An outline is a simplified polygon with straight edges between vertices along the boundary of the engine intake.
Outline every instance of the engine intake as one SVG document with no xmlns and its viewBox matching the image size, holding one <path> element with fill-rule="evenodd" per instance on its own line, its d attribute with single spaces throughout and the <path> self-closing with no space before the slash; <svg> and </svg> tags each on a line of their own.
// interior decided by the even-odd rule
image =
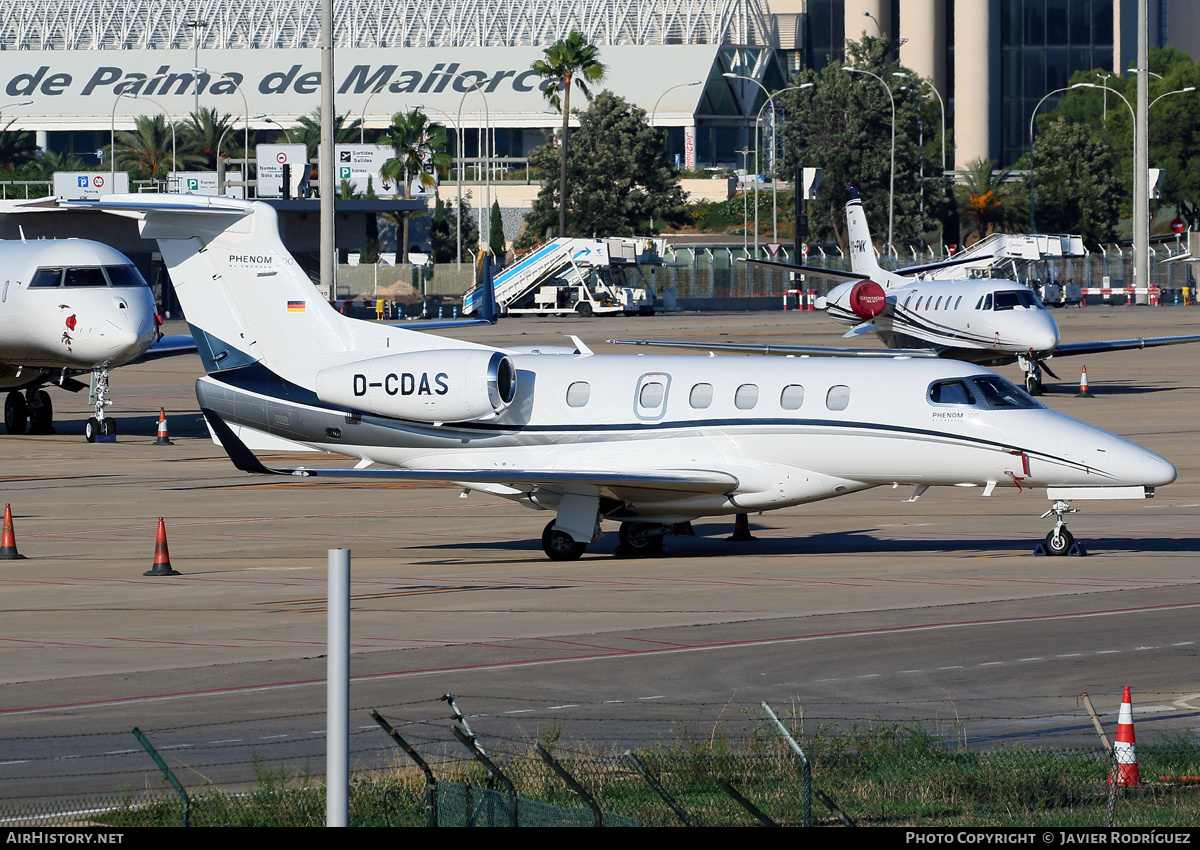
<svg viewBox="0 0 1200 850">
<path fill-rule="evenodd" d="M 316 394 L 322 401 L 370 412 L 382 416 L 426 422 L 463 422 L 493 417 L 506 409 L 516 396 L 516 370 L 510 358 L 501 352 L 482 350 L 435 350 L 385 356 L 321 370 L 316 377 Z"/>
</svg>

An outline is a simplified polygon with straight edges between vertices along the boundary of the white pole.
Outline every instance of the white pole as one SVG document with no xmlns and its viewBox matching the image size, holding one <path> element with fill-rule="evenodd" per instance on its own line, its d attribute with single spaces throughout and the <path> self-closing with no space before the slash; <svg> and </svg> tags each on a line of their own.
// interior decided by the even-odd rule
<svg viewBox="0 0 1200 850">
<path fill-rule="evenodd" d="M 348 827 L 349 789 L 348 756 L 349 744 L 349 663 L 350 549 L 329 549 L 328 554 L 327 654 L 327 716 L 326 823 L 328 827 Z"/>
</svg>

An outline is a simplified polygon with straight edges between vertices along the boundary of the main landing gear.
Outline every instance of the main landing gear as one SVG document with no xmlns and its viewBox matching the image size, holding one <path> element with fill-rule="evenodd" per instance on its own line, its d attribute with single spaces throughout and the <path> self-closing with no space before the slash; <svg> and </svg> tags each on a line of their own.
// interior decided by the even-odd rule
<svg viewBox="0 0 1200 850">
<path fill-rule="evenodd" d="M 1042 515 L 1043 519 L 1053 515 L 1057 518 L 1053 529 L 1047 534 L 1043 544 L 1039 544 L 1034 553 L 1053 556 L 1076 555 L 1085 555 L 1086 551 L 1083 546 L 1075 542 L 1073 535 L 1067 530 L 1064 515 L 1080 511 L 1070 507 L 1070 501 L 1056 500 L 1048 511 Z"/>
<path fill-rule="evenodd" d="M 45 390 L 29 389 L 23 395 L 21 391 L 11 391 L 6 398 L 4 408 L 5 427 L 8 434 L 24 434 L 28 425 L 29 432 L 35 434 L 53 434 L 53 410 L 51 397 Z"/>
<path fill-rule="evenodd" d="M 635 558 L 658 557 L 666 553 L 664 538 L 666 534 L 694 535 L 690 523 L 667 524 L 647 522 L 622 522 L 619 529 L 619 544 L 614 553 L 618 557 Z M 566 531 L 555 528 L 557 520 L 547 523 L 542 535 L 542 545 L 547 557 L 557 561 L 567 561 L 579 559 L 587 548 L 587 542 L 579 542 Z M 598 531 L 593 539 L 600 539 Z"/>
</svg>

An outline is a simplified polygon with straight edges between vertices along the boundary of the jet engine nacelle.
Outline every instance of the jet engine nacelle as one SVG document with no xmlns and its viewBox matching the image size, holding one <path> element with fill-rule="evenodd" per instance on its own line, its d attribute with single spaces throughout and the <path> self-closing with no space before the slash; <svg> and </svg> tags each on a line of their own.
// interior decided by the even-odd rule
<svg viewBox="0 0 1200 850">
<path fill-rule="evenodd" d="M 886 294 L 880 285 L 870 280 L 863 280 L 853 285 L 848 296 L 848 306 L 855 315 L 864 320 L 874 319 L 882 313 L 886 305 Z"/>
<path fill-rule="evenodd" d="M 461 422 L 488 418 L 504 411 L 516 394 L 516 370 L 510 358 L 501 352 L 482 350 L 437 350 L 384 356 L 322 370 L 316 377 L 316 394 L 323 401 L 393 418 L 430 422 Z"/>
</svg>

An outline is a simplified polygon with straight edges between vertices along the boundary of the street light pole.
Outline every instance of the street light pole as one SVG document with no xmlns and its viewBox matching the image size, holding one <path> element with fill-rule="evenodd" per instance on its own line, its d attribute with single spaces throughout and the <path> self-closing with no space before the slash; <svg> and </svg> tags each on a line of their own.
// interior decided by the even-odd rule
<svg viewBox="0 0 1200 850">
<path fill-rule="evenodd" d="M 191 19 L 184 25 L 193 30 L 193 39 L 194 55 L 193 70 L 199 67 L 198 57 L 199 37 L 199 28 L 208 26 L 209 21 L 202 21 L 198 19 Z M 199 74 L 197 74 L 195 82 L 194 103 L 194 112 L 199 112 L 199 107 L 198 102 L 200 82 Z"/>
<path fill-rule="evenodd" d="M 722 75 L 727 78 L 747 80 L 757 85 L 764 93 L 767 99 L 763 106 L 770 102 L 772 111 L 772 171 L 774 171 L 775 134 L 777 130 L 777 118 L 774 104 L 771 94 L 762 83 L 751 77 L 730 72 L 726 72 Z M 758 185 L 757 172 L 760 166 L 759 159 L 759 122 L 761 118 L 762 108 L 761 106 L 755 124 L 755 133 L 754 148 L 756 164 L 756 177 L 754 186 L 755 212 L 755 256 L 758 257 Z"/>
<path fill-rule="evenodd" d="M 888 252 L 890 257 L 893 250 L 894 198 L 895 150 L 895 100 L 889 85 L 879 76 L 871 72 L 846 65 L 842 69 L 848 72 L 865 74 L 877 80 L 883 86 L 889 97 L 891 108 L 891 153 L 889 187 L 889 215 L 888 238 Z"/>
</svg>

